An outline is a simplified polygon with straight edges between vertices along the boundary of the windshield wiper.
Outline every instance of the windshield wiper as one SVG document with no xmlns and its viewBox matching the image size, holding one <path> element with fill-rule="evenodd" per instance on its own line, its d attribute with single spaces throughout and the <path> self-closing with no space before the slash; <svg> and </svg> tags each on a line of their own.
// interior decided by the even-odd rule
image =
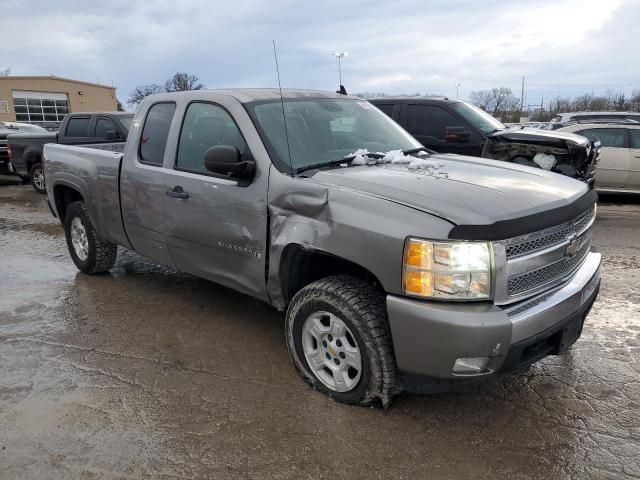
<svg viewBox="0 0 640 480">
<path fill-rule="evenodd" d="M 417 148 L 410 149 L 406 150 L 401 151 L 405 155 L 411 155 L 423 151 L 429 154 L 430 156 L 433 152 L 433 151 L 425 147 L 419 147 Z"/>
<path fill-rule="evenodd" d="M 356 157 L 356 155 L 351 155 L 340 159 L 317 163 L 297 168 L 294 173 L 298 174 L 305 171 L 323 168 L 349 163 L 353 161 Z M 385 154 L 375 153 L 369 153 L 362 155 L 370 158 L 379 159 L 384 158 Z"/>
</svg>

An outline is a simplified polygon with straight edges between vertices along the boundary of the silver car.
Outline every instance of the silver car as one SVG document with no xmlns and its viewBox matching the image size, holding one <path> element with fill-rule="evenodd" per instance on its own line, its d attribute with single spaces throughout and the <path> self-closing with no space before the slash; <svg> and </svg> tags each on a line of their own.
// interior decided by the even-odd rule
<svg viewBox="0 0 640 480">
<path fill-rule="evenodd" d="M 640 123 L 630 122 L 592 123 L 578 123 L 564 127 L 558 130 L 578 134 L 588 138 L 597 137 L 602 144 L 599 162 L 596 169 L 595 187 L 598 191 L 616 193 L 633 193 L 640 194 Z"/>
</svg>

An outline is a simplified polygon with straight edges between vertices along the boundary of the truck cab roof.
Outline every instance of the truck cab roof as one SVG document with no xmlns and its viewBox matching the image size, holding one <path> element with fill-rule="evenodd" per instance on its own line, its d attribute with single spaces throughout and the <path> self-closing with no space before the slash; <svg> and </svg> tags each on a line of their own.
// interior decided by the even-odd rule
<svg viewBox="0 0 640 480">
<path fill-rule="evenodd" d="M 423 103 L 427 104 L 432 103 L 461 103 L 464 101 L 457 99 L 451 99 L 447 97 L 441 97 L 437 96 L 431 97 L 416 96 L 412 97 L 406 97 L 386 97 L 371 99 L 367 101 L 374 104 L 379 103 L 405 103 L 418 104 Z"/>
<path fill-rule="evenodd" d="M 223 96 L 232 97 L 241 103 L 249 103 L 259 101 L 264 101 L 279 100 L 281 96 L 280 90 L 276 88 L 241 88 L 237 89 L 219 89 L 197 90 L 156 94 L 148 97 L 157 101 L 168 100 L 174 100 L 178 97 L 185 97 L 192 100 L 211 98 Z M 360 98 L 353 96 L 317 90 L 295 89 L 283 89 L 282 92 L 282 98 L 286 100 L 305 99 L 314 99 L 325 98 L 361 100 Z"/>
</svg>

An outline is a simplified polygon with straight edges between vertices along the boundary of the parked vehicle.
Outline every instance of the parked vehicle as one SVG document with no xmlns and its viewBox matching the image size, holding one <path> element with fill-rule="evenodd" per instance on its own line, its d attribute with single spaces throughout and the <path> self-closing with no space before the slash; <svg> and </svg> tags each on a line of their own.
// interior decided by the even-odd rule
<svg viewBox="0 0 640 480">
<path fill-rule="evenodd" d="M 23 123 L 9 122 L 0 122 L 0 173 L 5 175 L 14 173 L 14 170 L 9 158 L 7 143 L 7 136 L 19 132 L 32 132 L 37 131 L 44 132 L 45 130 L 39 127 Z"/>
<path fill-rule="evenodd" d="M 527 122 L 523 125 L 526 127 L 536 129 L 544 129 L 548 124 L 548 122 Z"/>
<path fill-rule="evenodd" d="M 123 154 L 74 146 L 47 144 L 44 149 L 49 201 L 54 214 L 63 223 L 70 256 L 81 271 L 92 275 L 112 268 L 120 244 L 158 262 L 254 296 L 286 312 L 286 340 L 292 360 L 303 379 L 318 390 L 344 403 L 367 404 L 380 400 L 384 406 L 400 391 L 430 392 L 526 367 L 544 356 L 563 353 L 577 340 L 599 289 L 601 255 L 591 251 L 596 194 L 582 182 L 541 170 L 486 159 L 430 153 L 405 131 L 368 102 L 347 95 L 301 90 L 279 91 L 272 89 L 178 92 L 147 97 L 141 102 Z"/>
<path fill-rule="evenodd" d="M 631 120 L 640 122 L 640 112 L 629 112 L 607 111 L 596 112 L 590 111 L 584 112 L 574 112 L 557 114 L 549 123 L 545 129 L 556 130 L 575 122 L 579 121 L 583 122 L 592 120 L 603 121 L 610 121 Z"/>
<path fill-rule="evenodd" d="M 21 132 L 30 133 L 42 133 L 48 131 L 40 126 L 27 123 L 17 122 L 0 122 L 2 124 L 6 127 L 17 130 Z"/>
<path fill-rule="evenodd" d="M 595 185 L 598 191 L 613 193 L 640 193 L 640 123 L 632 121 L 590 121 L 572 124 L 557 131 L 568 132 L 578 134 L 590 139 L 597 138 L 602 144 L 600 158 L 595 175 Z"/>
<path fill-rule="evenodd" d="M 370 101 L 402 126 L 426 147 L 438 152 L 477 156 L 545 169 L 587 182 L 592 187 L 595 168 L 598 158 L 598 146 L 574 135 L 527 128 L 509 128 L 482 110 L 470 103 L 446 98 L 404 98 L 377 99 Z"/>
<path fill-rule="evenodd" d="M 30 181 L 34 189 L 40 193 L 46 193 L 46 187 L 42 161 L 43 145 L 50 143 L 58 143 L 68 145 L 82 145 L 109 150 L 122 151 L 133 116 L 131 113 L 119 112 L 107 112 L 87 113 L 72 113 L 65 116 L 60 129 L 58 133 L 47 132 L 43 128 L 41 133 L 25 133 L 8 135 L 8 152 L 14 172 L 25 181 Z"/>
</svg>

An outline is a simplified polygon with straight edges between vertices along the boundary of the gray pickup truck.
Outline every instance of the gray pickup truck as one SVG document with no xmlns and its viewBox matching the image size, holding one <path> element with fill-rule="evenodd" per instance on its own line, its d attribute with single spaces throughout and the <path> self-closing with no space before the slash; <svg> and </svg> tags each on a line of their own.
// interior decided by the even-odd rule
<svg viewBox="0 0 640 480">
<path fill-rule="evenodd" d="M 7 148 L 13 171 L 25 181 L 30 181 L 34 189 L 39 193 L 46 194 L 46 185 L 42 162 L 43 145 L 50 143 L 57 143 L 67 145 L 81 145 L 88 147 L 122 152 L 131 122 L 134 114 L 125 112 L 83 112 L 81 113 L 70 113 L 65 116 L 58 133 L 52 132 L 26 133 L 15 133 L 7 136 Z"/>
<path fill-rule="evenodd" d="M 386 406 L 400 391 L 433 392 L 524 368 L 546 356 L 564 353 L 577 339 L 600 287 L 600 254 L 592 251 L 592 227 L 596 212 L 596 193 L 580 181 L 539 169 L 492 160 L 430 152 L 374 106 L 355 97 L 311 91 L 265 89 L 175 92 L 148 97 L 141 103 L 122 154 L 79 147 L 50 144 L 45 146 L 45 168 L 51 209 L 64 225 L 70 256 L 81 271 L 93 275 L 113 267 L 118 245 L 170 266 L 254 296 L 286 312 L 286 340 L 294 366 L 310 385 L 339 401 L 354 404 L 380 402 Z"/>
</svg>

